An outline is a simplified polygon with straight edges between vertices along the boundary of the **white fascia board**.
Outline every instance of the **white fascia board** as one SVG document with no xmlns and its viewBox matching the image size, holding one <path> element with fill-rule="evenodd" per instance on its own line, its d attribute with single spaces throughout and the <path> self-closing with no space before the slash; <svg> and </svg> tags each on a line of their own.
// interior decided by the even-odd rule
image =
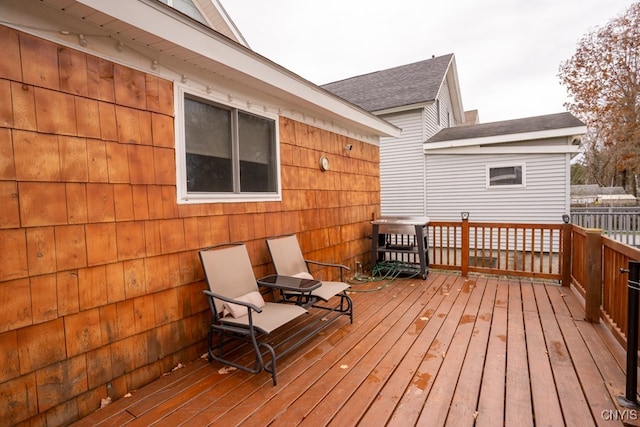
<svg viewBox="0 0 640 427">
<path fill-rule="evenodd" d="M 576 136 L 580 136 L 586 133 L 586 126 L 580 126 L 578 127 L 546 130 L 540 131 L 501 135 L 453 140 L 425 143 L 424 151 L 439 149 L 471 146 L 478 145 L 489 145 L 545 139 L 554 138 Z"/>
<path fill-rule="evenodd" d="M 493 154 L 564 154 L 568 153 L 572 154 L 576 154 L 581 151 L 579 146 L 573 145 L 537 146 L 539 145 L 521 146 L 501 146 L 474 146 L 458 147 L 431 149 L 426 146 L 430 144 L 425 144 L 424 149 L 424 154 L 459 154 L 470 155 Z"/>
<path fill-rule="evenodd" d="M 213 61 L 222 64 L 271 87 L 276 90 L 283 91 L 295 97 L 301 105 L 321 111 L 325 114 L 341 116 L 349 122 L 364 127 L 368 130 L 381 136 L 400 137 L 400 129 L 366 111 L 335 96 L 247 48 L 217 35 L 212 31 L 198 25 L 187 25 L 183 19 L 179 19 L 153 0 L 77 0 L 78 2 L 127 24 L 147 32 Z"/>
<path fill-rule="evenodd" d="M 248 48 L 250 48 L 246 40 L 237 27 L 222 5 L 219 0 L 194 0 L 194 4 L 198 7 L 207 10 L 213 10 L 225 24 L 238 42 Z"/>
<path fill-rule="evenodd" d="M 456 63 L 455 59 L 455 55 L 453 55 L 450 63 L 445 77 L 448 83 L 450 90 L 450 95 L 452 100 L 454 113 L 454 120 L 457 118 L 458 123 L 464 123 L 464 108 L 462 104 L 461 90 L 460 89 Z"/>
</svg>

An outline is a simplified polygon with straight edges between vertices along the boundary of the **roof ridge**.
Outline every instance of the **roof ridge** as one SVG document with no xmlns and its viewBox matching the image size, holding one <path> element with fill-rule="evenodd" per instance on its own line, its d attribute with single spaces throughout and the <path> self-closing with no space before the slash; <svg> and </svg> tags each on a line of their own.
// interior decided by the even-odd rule
<svg viewBox="0 0 640 427">
<path fill-rule="evenodd" d="M 454 54 L 453 53 L 373 72 L 326 84 L 321 87 L 371 112 L 406 106 L 412 106 L 434 101 L 436 98 L 446 76 L 454 61 Z"/>
<path fill-rule="evenodd" d="M 358 75 L 349 77 L 331 82 L 325 83 L 320 86 L 322 87 L 350 80 L 374 75 L 380 73 L 403 69 L 413 66 L 431 61 L 439 60 L 447 57 L 451 58 L 455 55 L 452 53 L 438 56 L 433 56 L 430 58 L 417 61 L 407 64 L 395 66 Z"/>
</svg>

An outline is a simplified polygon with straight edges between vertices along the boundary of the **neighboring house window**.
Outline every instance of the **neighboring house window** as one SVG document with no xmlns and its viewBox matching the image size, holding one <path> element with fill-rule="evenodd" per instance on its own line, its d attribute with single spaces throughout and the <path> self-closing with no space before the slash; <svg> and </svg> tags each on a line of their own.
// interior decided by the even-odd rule
<svg viewBox="0 0 640 427">
<path fill-rule="evenodd" d="M 254 114 L 186 93 L 180 92 L 181 112 L 176 114 L 176 123 L 177 141 L 176 148 L 178 179 L 178 199 L 182 202 L 262 200 L 280 200 L 277 156 L 276 119 Z"/>
<path fill-rule="evenodd" d="M 447 112 L 447 127 L 451 127 L 451 116 L 450 112 Z"/>
<path fill-rule="evenodd" d="M 440 113 L 441 115 L 440 108 L 440 101 L 438 98 L 436 101 L 436 111 L 437 121 L 437 125 L 439 125 L 441 124 L 441 120 Z"/>
<path fill-rule="evenodd" d="M 505 165 L 487 166 L 487 180 L 486 184 L 488 189 L 489 188 L 511 186 L 518 186 L 522 187 L 525 186 L 525 164 L 516 164 L 514 165 Z"/>
</svg>

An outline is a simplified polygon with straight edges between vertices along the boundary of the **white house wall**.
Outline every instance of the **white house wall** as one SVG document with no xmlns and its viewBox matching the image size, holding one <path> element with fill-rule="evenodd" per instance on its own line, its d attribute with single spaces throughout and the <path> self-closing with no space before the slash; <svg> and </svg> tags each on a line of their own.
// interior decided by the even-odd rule
<svg viewBox="0 0 640 427">
<path fill-rule="evenodd" d="M 452 104 L 448 86 L 445 80 L 437 97 L 437 101 L 425 106 L 423 119 L 424 121 L 424 134 L 423 136 L 425 141 L 430 138 L 442 129 L 445 128 L 454 126 L 453 116 L 450 123 L 446 120 L 448 115 L 452 116 L 452 108 Z M 438 125 L 438 115 L 437 111 L 438 103 L 439 100 L 440 114 L 440 122 Z"/>
<path fill-rule="evenodd" d="M 380 148 L 381 170 L 380 174 L 381 184 L 381 213 L 385 216 L 422 216 L 426 214 L 426 207 L 425 188 L 426 182 L 424 156 L 422 148 L 422 143 L 448 125 L 447 117 L 452 112 L 450 93 L 445 81 L 437 97 L 440 102 L 440 124 L 437 123 L 437 102 L 429 103 L 422 108 L 380 116 L 402 130 L 401 136 L 397 139 L 381 137 Z"/>
<path fill-rule="evenodd" d="M 550 223 L 559 223 L 567 207 L 567 193 L 568 180 L 566 174 L 567 154 L 471 155 L 438 155 L 426 154 L 426 182 L 427 214 L 431 220 L 455 220 L 460 218 L 460 212 L 470 212 L 470 221 L 493 222 Z M 526 187 L 497 188 L 486 189 L 486 165 L 504 165 L 525 163 L 525 173 Z"/>
<path fill-rule="evenodd" d="M 424 135 L 422 126 L 423 114 L 423 108 L 410 111 L 382 116 L 385 120 L 402 129 L 401 136 L 397 138 L 381 137 L 380 148 L 381 212 L 383 216 L 423 216 L 425 212 L 424 190 L 425 182 L 425 174 L 423 147 Z"/>
</svg>

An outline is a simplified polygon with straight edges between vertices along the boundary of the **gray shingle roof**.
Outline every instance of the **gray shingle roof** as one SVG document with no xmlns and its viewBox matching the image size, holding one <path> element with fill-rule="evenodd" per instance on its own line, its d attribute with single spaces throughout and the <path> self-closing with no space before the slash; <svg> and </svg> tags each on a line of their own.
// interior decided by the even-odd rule
<svg viewBox="0 0 640 427">
<path fill-rule="evenodd" d="M 375 72 L 323 85 L 323 88 L 348 101 L 368 111 L 373 112 L 403 106 L 434 101 L 445 78 L 453 54 L 446 55 L 406 65 Z"/>
<path fill-rule="evenodd" d="M 532 117 L 480 124 L 447 128 L 443 129 L 426 141 L 427 143 L 445 141 L 485 137 L 505 135 L 548 130 L 559 129 L 584 126 L 584 123 L 568 112 Z"/>
</svg>

